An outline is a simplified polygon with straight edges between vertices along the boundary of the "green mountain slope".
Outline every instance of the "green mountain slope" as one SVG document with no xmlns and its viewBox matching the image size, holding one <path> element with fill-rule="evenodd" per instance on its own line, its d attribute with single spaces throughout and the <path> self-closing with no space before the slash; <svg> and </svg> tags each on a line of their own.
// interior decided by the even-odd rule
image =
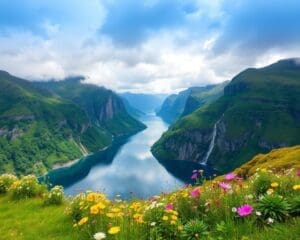
<svg viewBox="0 0 300 240">
<path fill-rule="evenodd" d="M 80 77 L 72 77 L 74 78 L 69 78 L 63 81 L 58 81 L 42 82 L 38 83 L 38 86 L 42 87 L 58 95 L 63 98 L 71 101 L 84 110 L 92 125 L 103 128 L 115 136 L 125 135 L 130 134 L 145 128 L 145 125 L 135 119 L 128 114 L 121 98 L 114 93 L 114 92 L 103 87 L 99 87 L 95 85 L 80 83 L 84 79 Z"/>
<path fill-rule="evenodd" d="M 176 121 L 179 118 L 187 115 L 191 113 L 200 107 L 210 103 L 222 96 L 224 88 L 229 82 L 225 82 L 223 83 L 214 85 L 210 85 L 203 87 L 192 87 L 180 92 L 177 94 L 173 94 L 166 98 L 158 114 L 160 116 L 167 122 L 171 123 Z"/>
<path fill-rule="evenodd" d="M 124 126 L 132 126 L 136 121 L 129 118 L 128 122 L 119 115 L 118 116 L 123 122 L 123 126 L 118 125 L 120 121 L 118 121 L 114 118 L 107 124 L 111 125 L 111 132 L 106 129 L 106 126 L 96 125 L 81 106 L 67 99 L 63 98 L 37 86 L 32 83 L 22 79 L 12 76 L 5 72 L 0 71 L 0 172 L 13 172 L 17 174 L 25 174 L 34 173 L 39 174 L 43 173 L 52 167 L 55 163 L 68 161 L 105 147 L 111 143 L 112 139 L 112 133 L 118 135 L 123 133 L 123 130 L 118 130 Z"/>
<path fill-rule="evenodd" d="M 280 61 L 267 67 L 259 69 L 248 69 L 242 72 L 235 77 L 224 90 L 224 95 L 216 101 L 209 105 L 199 109 L 191 114 L 181 119 L 174 124 L 169 129 L 162 137 L 152 148 L 153 153 L 158 159 L 170 160 L 174 159 L 198 162 L 203 162 L 207 159 L 209 163 L 218 170 L 222 172 L 231 170 L 239 166 L 252 158 L 255 154 L 267 152 L 271 149 L 286 146 L 292 146 L 300 143 L 300 66 L 297 60 L 293 59 L 289 59 Z M 211 155 L 208 151 L 211 144 Z"/>
</svg>

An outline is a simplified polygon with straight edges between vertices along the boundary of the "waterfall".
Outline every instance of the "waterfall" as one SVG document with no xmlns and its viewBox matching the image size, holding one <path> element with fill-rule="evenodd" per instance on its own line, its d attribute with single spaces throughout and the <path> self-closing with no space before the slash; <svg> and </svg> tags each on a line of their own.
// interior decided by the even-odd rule
<svg viewBox="0 0 300 240">
<path fill-rule="evenodd" d="M 209 158 L 215 145 L 215 140 L 217 133 L 217 127 L 218 123 L 222 120 L 220 118 L 214 125 L 212 136 L 211 142 L 210 142 L 208 150 L 205 155 L 204 159 L 202 160 L 201 164 L 206 165 Z"/>
</svg>

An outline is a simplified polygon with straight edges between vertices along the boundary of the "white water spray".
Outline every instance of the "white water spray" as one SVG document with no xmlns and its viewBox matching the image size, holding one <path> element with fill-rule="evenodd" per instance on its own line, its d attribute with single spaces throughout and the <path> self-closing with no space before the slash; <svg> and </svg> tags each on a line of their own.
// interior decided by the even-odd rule
<svg viewBox="0 0 300 240">
<path fill-rule="evenodd" d="M 211 141 L 209 145 L 208 151 L 207 151 L 205 156 L 201 163 L 202 165 L 206 165 L 209 158 L 215 145 L 215 140 L 217 133 L 217 126 L 221 120 L 220 118 L 214 125 L 212 136 L 212 137 Z"/>
</svg>

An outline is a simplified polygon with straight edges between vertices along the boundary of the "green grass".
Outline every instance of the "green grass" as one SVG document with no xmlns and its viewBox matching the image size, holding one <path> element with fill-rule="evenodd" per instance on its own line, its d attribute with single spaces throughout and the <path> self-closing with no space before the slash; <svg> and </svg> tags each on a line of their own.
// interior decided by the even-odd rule
<svg viewBox="0 0 300 240">
<path fill-rule="evenodd" d="M 7 196 L 0 196 L 0 239 L 13 240 L 34 240 L 32 239 L 41 240 L 70 240 L 79 239 L 77 234 L 70 223 L 71 219 L 67 216 L 64 213 L 66 206 L 65 204 L 61 206 L 43 206 L 43 203 L 41 199 L 26 199 L 18 201 L 13 201 Z"/>
</svg>

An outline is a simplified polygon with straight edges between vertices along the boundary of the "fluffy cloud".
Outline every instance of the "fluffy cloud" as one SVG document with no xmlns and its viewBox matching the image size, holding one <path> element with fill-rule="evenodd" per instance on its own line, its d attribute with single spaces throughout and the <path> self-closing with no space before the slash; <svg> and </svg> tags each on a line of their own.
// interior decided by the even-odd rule
<svg viewBox="0 0 300 240">
<path fill-rule="evenodd" d="M 266 65 L 281 58 L 293 57 L 300 54 L 299 40 L 300 36 L 298 29 L 300 5 L 297 0 L 275 0 L 271 2 L 256 0 L 233 1 L 213 0 L 168 0 L 164 1 L 154 0 L 139 1 L 129 0 L 120 1 L 114 0 L 91 0 L 41 1 L 29 0 L 25 1 L 3 0 L 0 4 L 0 68 L 22 77 L 34 80 L 54 78 L 61 79 L 70 75 L 86 75 L 86 81 L 111 88 L 118 91 L 151 92 L 175 92 L 191 86 L 220 82 L 229 79 L 246 67 Z"/>
</svg>

